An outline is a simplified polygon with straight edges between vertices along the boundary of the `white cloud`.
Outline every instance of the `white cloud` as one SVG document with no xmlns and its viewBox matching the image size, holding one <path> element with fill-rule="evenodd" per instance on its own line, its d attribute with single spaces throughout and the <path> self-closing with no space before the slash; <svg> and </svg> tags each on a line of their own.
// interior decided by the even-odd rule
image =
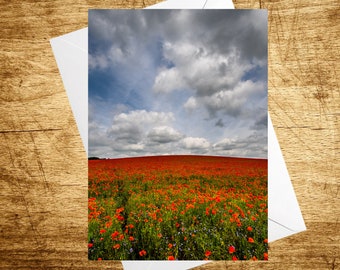
<svg viewBox="0 0 340 270">
<path fill-rule="evenodd" d="M 184 108 L 190 111 L 191 111 L 197 108 L 198 106 L 198 105 L 197 101 L 195 97 L 191 96 L 186 102 L 183 106 L 184 106 Z"/>
<path fill-rule="evenodd" d="M 168 93 L 176 89 L 185 87 L 185 83 L 182 78 L 177 69 L 175 68 L 166 69 L 162 68 L 159 72 L 155 79 L 155 80 L 154 84 L 152 88 L 155 93 Z"/>
<path fill-rule="evenodd" d="M 155 79 L 153 90 L 156 92 L 163 92 L 167 93 L 180 88 L 187 88 L 191 89 L 199 96 L 208 96 L 225 88 L 232 88 L 239 82 L 243 74 L 248 70 L 252 68 L 253 65 L 241 63 L 240 56 L 236 50 L 232 50 L 229 54 L 220 54 L 217 52 L 210 52 L 209 44 L 203 44 L 198 48 L 196 44 L 193 44 L 188 41 L 180 41 L 176 43 L 166 43 L 163 47 L 163 54 L 164 58 L 175 65 L 168 69 L 162 67 Z"/>
<path fill-rule="evenodd" d="M 200 149 L 200 150 L 204 149 L 208 149 L 210 146 L 210 145 L 209 141 L 204 138 L 196 137 L 187 137 L 182 140 L 182 144 L 185 149 L 189 149 L 193 150 Z"/>
<path fill-rule="evenodd" d="M 131 111 L 128 113 L 122 113 L 115 116 L 113 120 L 114 125 L 119 124 L 132 123 L 136 125 L 147 125 L 162 124 L 174 121 L 174 117 L 172 112 L 160 112 L 141 110 L 133 110 L 135 111 Z"/>
</svg>

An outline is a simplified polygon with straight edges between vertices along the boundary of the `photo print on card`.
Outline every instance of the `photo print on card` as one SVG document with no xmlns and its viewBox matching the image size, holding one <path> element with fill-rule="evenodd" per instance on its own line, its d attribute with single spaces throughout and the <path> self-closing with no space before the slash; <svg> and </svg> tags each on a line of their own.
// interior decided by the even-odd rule
<svg viewBox="0 0 340 270">
<path fill-rule="evenodd" d="M 267 46 L 267 10 L 106 10 L 89 10 L 88 27 L 88 136 L 88 255 L 90 260 L 268 260 L 268 142 L 267 123 L 268 119 Z"/>
</svg>

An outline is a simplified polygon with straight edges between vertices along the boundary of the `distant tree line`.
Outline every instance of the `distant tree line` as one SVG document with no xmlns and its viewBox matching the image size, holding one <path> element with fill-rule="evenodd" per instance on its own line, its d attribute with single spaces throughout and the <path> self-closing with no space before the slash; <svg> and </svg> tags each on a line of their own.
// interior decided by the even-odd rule
<svg viewBox="0 0 340 270">
<path fill-rule="evenodd" d="M 88 160 L 99 160 L 101 158 L 97 157 L 89 157 Z"/>
</svg>

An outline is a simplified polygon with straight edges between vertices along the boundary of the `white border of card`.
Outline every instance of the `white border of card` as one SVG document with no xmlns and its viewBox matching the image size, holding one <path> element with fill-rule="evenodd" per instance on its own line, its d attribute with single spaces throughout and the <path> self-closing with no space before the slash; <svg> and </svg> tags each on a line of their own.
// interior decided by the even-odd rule
<svg viewBox="0 0 340 270">
<path fill-rule="evenodd" d="M 306 230 L 305 224 L 290 179 L 283 157 L 271 120 L 269 115 L 268 120 L 268 209 L 268 241 L 271 242 Z M 71 106 L 86 152 L 88 148 L 88 41 L 88 28 L 79 30 L 50 40 L 53 51 Z M 231 0 L 168 0 L 146 8 L 163 9 L 233 9 L 234 7 Z M 174 269 L 174 266 L 178 270 L 192 268 L 206 263 L 210 261 L 122 261 L 124 269 L 146 269 L 150 270 L 155 269 Z"/>
</svg>

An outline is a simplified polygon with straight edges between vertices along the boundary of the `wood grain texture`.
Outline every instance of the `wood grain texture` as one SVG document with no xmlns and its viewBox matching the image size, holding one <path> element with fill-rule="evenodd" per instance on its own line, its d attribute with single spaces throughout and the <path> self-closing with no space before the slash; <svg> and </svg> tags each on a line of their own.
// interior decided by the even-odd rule
<svg viewBox="0 0 340 270">
<path fill-rule="evenodd" d="M 87 9 L 92 8 L 141 8 L 157 2 L 136 0 L 121 1 L 34 1 L 1 1 L 0 32 L 0 78 L 1 82 L 0 101 L 0 179 L 1 183 L 0 196 L 0 269 L 123 269 L 120 262 L 95 262 L 87 260 L 87 159 L 50 45 L 49 39 L 87 26 Z M 340 261 L 340 209 L 339 188 L 340 164 L 339 160 L 340 130 L 339 52 L 340 48 L 339 6 L 338 1 L 327 0 L 323 1 L 276 1 L 234 0 L 235 8 L 267 8 L 269 13 L 269 109 L 286 163 L 308 230 L 302 233 L 271 243 L 268 262 L 213 262 L 195 269 L 339 269 Z"/>
</svg>

